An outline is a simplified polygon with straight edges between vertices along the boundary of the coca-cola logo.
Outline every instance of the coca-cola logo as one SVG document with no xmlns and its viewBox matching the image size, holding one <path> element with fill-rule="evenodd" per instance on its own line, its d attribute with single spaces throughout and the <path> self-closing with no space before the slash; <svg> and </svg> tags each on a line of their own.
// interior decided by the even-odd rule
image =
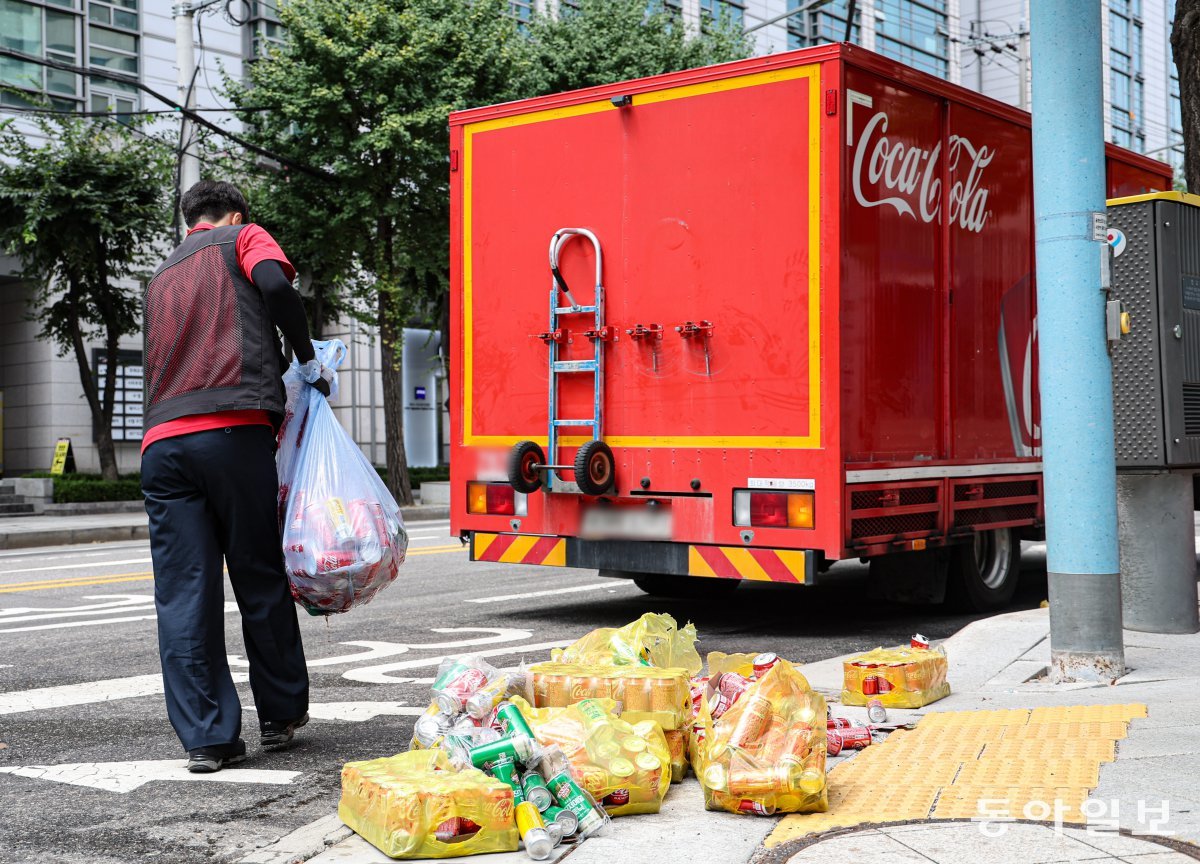
<svg viewBox="0 0 1200 864">
<path fill-rule="evenodd" d="M 495 801 L 490 810 L 490 815 L 495 821 L 503 823 L 510 821 L 513 817 L 513 799 L 505 797 Z"/>
<path fill-rule="evenodd" d="M 872 116 L 853 144 L 854 150 L 851 179 L 853 194 L 860 205 L 867 208 L 888 206 L 905 215 L 930 223 L 940 219 L 942 200 L 940 165 L 942 141 L 929 150 L 888 136 L 889 118 L 886 112 L 879 111 Z M 951 135 L 948 140 L 948 170 L 952 176 L 965 171 L 965 177 L 954 181 L 949 192 L 948 214 L 951 224 L 976 233 L 982 232 L 988 220 L 988 189 L 981 185 L 983 171 L 995 157 L 996 151 L 984 145 L 977 146 L 964 136 Z M 876 196 L 874 191 L 878 186 L 885 194 Z"/>
</svg>

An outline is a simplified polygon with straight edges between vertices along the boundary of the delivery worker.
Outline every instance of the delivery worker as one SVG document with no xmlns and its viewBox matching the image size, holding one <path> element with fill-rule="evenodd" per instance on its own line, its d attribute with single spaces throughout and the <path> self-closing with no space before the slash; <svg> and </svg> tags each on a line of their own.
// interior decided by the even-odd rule
<svg viewBox="0 0 1200 864">
<path fill-rule="evenodd" d="M 226 658 L 223 566 L 227 568 L 241 618 L 251 686 L 264 749 L 284 749 L 308 719 L 308 676 L 295 607 L 284 570 L 277 502 L 276 435 L 285 408 L 282 375 L 286 367 L 276 327 L 284 333 L 315 386 L 328 396 L 328 385 L 316 363 L 302 301 L 292 286 L 295 270 L 269 232 L 249 222 L 247 204 L 238 189 L 228 182 L 200 181 L 185 192 L 181 204 L 188 235 L 156 271 L 144 293 L 144 430 L 141 478 L 149 522 L 160 652 L 168 717 L 188 754 L 187 769 L 204 774 L 245 758 L 246 745 L 240 737 L 242 710 Z"/>
</svg>

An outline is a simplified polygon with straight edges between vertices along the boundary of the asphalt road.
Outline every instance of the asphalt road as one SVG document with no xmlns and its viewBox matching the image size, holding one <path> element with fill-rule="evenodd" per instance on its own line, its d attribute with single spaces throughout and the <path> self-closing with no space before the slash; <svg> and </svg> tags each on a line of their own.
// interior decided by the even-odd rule
<svg viewBox="0 0 1200 864">
<path fill-rule="evenodd" d="M 261 752 L 248 685 L 240 682 L 250 759 L 209 779 L 197 779 L 182 769 L 183 752 L 167 721 L 161 693 L 148 543 L 124 543 L 0 552 L 0 863 L 115 864 L 158 860 L 181 864 L 230 861 L 336 809 L 342 763 L 407 750 L 414 717 L 428 704 L 428 687 L 440 658 L 468 651 L 486 651 L 498 667 L 545 659 L 554 644 L 567 644 L 595 627 L 622 625 L 648 611 L 664 611 L 697 624 L 704 652 L 773 650 L 791 660 L 810 661 L 905 640 L 916 630 L 936 639 L 950 635 L 973 618 L 934 607 L 912 607 L 864 599 L 862 565 L 838 564 L 826 585 L 811 588 L 751 583 L 718 600 L 656 601 L 625 581 L 600 579 L 594 571 L 471 563 L 445 522 L 413 523 L 410 556 L 397 581 L 364 608 L 325 620 L 300 614 L 311 677 L 312 720 L 289 752 Z M 1044 558 L 1035 550 L 1025 556 L 1026 572 L 1013 609 L 1034 607 L 1045 597 Z M 227 589 L 227 643 L 234 671 L 244 670 L 239 618 Z"/>
</svg>

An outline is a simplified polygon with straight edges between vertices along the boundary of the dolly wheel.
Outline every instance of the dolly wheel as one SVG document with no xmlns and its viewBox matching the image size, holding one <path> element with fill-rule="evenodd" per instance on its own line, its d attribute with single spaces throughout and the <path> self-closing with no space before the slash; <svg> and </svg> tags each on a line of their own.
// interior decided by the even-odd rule
<svg viewBox="0 0 1200 864">
<path fill-rule="evenodd" d="M 604 494 L 612 487 L 615 474 L 615 463 L 611 449 L 602 441 L 593 440 L 581 446 L 577 452 L 574 463 L 575 480 L 582 493 L 596 496 Z"/>
<path fill-rule="evenodd" d="M 509 481 L 516 491 L 527 494 L 537 491 L 542 485 L 541 473 L 537 467 L 546 463 L 543 450 L 536 442 L 525 440 L 515 445 L 508 455 L 507 473 Z"/>
</svg>

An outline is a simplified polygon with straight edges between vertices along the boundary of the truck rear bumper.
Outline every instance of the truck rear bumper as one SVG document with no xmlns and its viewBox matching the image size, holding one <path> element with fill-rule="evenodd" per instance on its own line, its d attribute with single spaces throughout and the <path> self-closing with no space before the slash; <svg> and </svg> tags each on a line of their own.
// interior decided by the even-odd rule
<svg viewBox="0 0 1200 864">
<path fill-rule="evenodd" d="M 815 550 L 773 549 L 644 541 L 586 540 L 580 538 L 498 533 L 473 532 L 470 545 L 470 560 L 504 563 L 520 563 L 656 574 L 686 575 L 707 578 L 737 579 L 811 585 L 816 583 L 817 559 Z"/>
</svg>

